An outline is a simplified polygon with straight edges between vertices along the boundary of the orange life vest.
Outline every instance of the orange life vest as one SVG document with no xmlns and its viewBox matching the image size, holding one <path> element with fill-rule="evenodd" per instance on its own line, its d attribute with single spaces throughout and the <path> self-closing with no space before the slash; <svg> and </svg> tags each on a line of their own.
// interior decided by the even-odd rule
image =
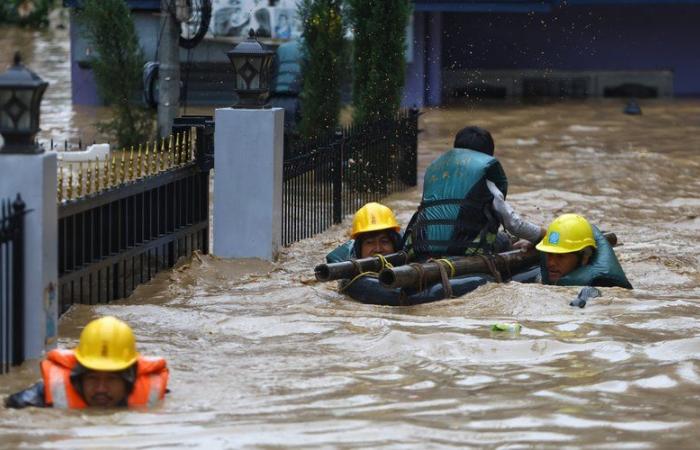
<svg viewBox="0 0 700 450">
<path fill-rule="evenodd" d="M 40 367 L 44 383 L 45 399 L 46 405 L 61 408 L 81 409 L 87 407 L 87 403 L 71 384 L 70 379 L 71 371 L 78 363 L 73 350 L 54 349 L 48 353 L 46 359 L 41 362 Z M 163 358 L 150 358 L 141 356 L 137 359 L 136 376 L 132 391 L 127 400 L 128 407 L 152 407 L 164 398 L 167 386 L 169 371 Z"/>
</svg>

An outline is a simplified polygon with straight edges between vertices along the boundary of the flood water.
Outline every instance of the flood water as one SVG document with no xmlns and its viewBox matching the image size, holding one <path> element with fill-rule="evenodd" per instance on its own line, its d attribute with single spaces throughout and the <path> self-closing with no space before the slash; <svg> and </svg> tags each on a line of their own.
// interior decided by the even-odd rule
<svg viewBox="0 0 700 450">
<path fill-rule="evenodd" d="M 455 132 L 464 125 L 477 124 L 493 131 L 498 155 L 510 179 L 509 201 L 524 217 L 544 225 L 563 212 L 580 212 L 604 230 L 614 231 L 623 244 L 615 250 L 635 290 L 607 288 L 584 309 L 569 307 L 577 288 L 516 284 L 488 284 L 461 298 L 413 307 L 395 308 L 358 304 L 337 293 L 334 285 L 313 282 L 313 266 L 345 238 L 349 222 L 285 249 L 278 262 L 226 261 L 207 256 L 193 260 L 139 288 L 130 299 L 108 306 L 76 306 L 60 319 L 60 346 L 74 347 L 82 327 L 93 317 L 109 314 L 125 319 L 135 329 L 141 353 L 166 357 L 171 369 L 170 393 L 161 408 L 153 411 L 66 412 L 48 409 L 0 410 L 0 447 L 11 448 L 468 448 L 696 448 L 700 433 L 700 258 L 700 101 L 642 101 L 643 116 L 622 115 L 623 102 L 612 99 L 534 105 L 503 104 L 429 110 L 421 117 L 420 170 L 450 145 Z M 57 115 L 49 128 L 72 138 L 89 119 L 70 105 L 68 92 L 49 93 L 43 107 Z M 29 362 L 0 379 L 0 397 L 22 388 L 38 379 L 37 362 Z M 405 225 L 420 198 L 420 188 L 386 199 Z M 519 335 L 491 333 L 491 324 L 517 320 L 524 328 Z M 64 67 L 65 60 L 32 67 Z"/>
</svg>

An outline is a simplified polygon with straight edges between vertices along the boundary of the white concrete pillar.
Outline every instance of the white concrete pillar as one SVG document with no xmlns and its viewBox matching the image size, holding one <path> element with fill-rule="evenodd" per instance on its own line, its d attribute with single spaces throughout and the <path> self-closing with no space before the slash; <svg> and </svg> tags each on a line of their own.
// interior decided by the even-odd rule
<svg viewBox="0 0 700 450">
<path fill-rule="evenodd" d="M 0 198 L 14 200 L 19 192 L 26 205 L 27 214 L 24 219 L 24 244 L 25 252 L 24 283 L 25 359 L 33 359 L 41 357 L 44 350 L 55 346 L 57 331 L 58 309 L 57 288 L 58 278 L 58 255 L 57 158 L 55 153 L 29 154 L 0 154 Z"/>
<path fill-rule="evenodd" d="M 225 108 L 215 110 L 215 161 L 213 227 L 213 255 L 226 258 L 260 258 L 266 260 L 276 260 L 281 242 L 282 177 L 283 159 L 283 130 L 284 110 L 280 108 L 262 109 L 244 109 Z"/>
</svg>

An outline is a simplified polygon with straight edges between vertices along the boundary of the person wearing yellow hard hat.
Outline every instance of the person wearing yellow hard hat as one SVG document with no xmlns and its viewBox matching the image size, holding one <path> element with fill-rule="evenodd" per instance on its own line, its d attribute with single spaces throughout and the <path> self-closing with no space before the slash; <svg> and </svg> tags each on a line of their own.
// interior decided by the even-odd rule
<svg viewBox="0 0 700 450">
<path fill-rule="evenodd" d="M 42 381 L 25 390 L 10 396 L 4 401 L 7 407 L 20 408 L 30 406 L 78 409 L 89 407 L 109 408 L 114 407 L 148 407 L 153 406 L 163 399 L 166 393 L 169 373 L 165 360 L 161 358 L 150 358 L 142 356 L 137 352 L 135 338 L 132 330 L 128 324 L 114 317 L 107 316 L 91 321 L 82 331 L 78 345 L 75 350 L 56 349 L 48 352 L 46 359 L 40 363 Z"/>
<path fill-rule="evenodd" d="M 400 227 L 392 210 L 385 205 L 375 202 L 371 202 L 366 204 L 355 213 L 350 234 L 351 240 L 343 244 L 327 255 L 326 259 L 328 263 L 339 262 L 356 258 L 363 258 L 377 254 L 385 255 L 399 251 L 401 243 Z"/>
<path fill-rule="evenodd" d="M 609 287 L 616 286 L 631 289 L 632 287 L 625 274 L 611 246 L 600 231 L 589 223 L 585 218 L 577 214 L 563 214 L 555 219 L 549 226 L 543 239 L 536 245 L 536 249 L 543 253 L 544 257 L 541 265 L 542 283 L 572 286 L 588 286 Z"/>
</svg>

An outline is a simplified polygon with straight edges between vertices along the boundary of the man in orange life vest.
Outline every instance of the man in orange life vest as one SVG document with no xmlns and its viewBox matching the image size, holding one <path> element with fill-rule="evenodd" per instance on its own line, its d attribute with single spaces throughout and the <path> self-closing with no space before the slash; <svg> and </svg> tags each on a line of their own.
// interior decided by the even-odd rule
<svg viewBox="0 0 700 450">
<path fill-rule="evenodd" d="M 107 316 L 92 321 L 83 329 L 78 346 L 75 350 L 51 350 L 40 364 L 42 380 L 31 387 L 8 397 L 5 401 L 6 407 L 22 408 L 28 406 L 82 409 L 88 407 L 108 408 L 113 407 L 150 407 L 162 400 L 166 392 L 169 372 L 164 359 L 143 357 L 137 354 L 134 333 L 127 323 L 115 318 Z"/>
</svg>

